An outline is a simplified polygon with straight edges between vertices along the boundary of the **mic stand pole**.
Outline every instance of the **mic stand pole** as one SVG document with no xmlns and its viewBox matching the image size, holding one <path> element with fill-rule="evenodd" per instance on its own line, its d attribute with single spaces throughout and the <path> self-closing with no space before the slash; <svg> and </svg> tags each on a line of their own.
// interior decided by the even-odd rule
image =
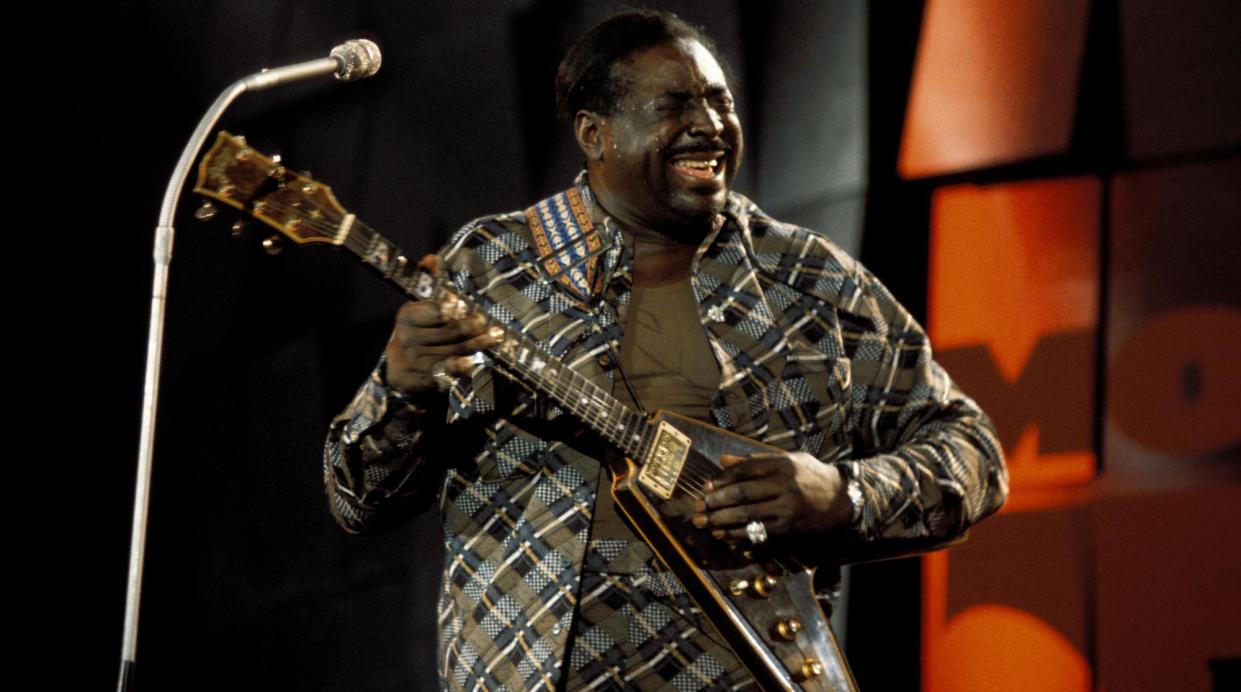
<svg viewBox="0 0 1241 692">
<path fill-rule="evenodd" d="M 140 441 L 135 492 L 121 666 L 118 683 L 118 692 L 133 691 L 142 575 L 144 559 L 154 442 L 168 273 L 174 238 L 173 219 L 182 188 L 203 145 L 223 113 L 235 99 L 247 91 L 259 91 L 285 82 L 338 71 L 343 62 L 334 56 L 261 72 L 233 83 L 215 101 L 200 121 L 183 150 L 165 193 L 155 231 L 154 268 Z"/>
</svg>

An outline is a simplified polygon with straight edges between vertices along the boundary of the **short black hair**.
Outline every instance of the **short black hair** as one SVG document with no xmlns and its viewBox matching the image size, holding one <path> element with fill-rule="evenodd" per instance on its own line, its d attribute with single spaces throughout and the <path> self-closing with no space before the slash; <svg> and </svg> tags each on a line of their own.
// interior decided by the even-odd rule
<svg viewBox="0 0 1241 692">
<path fill-rule="evenodd" d="M 582 109 L 606 115 L 611 115 L 630 85 L 613 73 L 613 66 L 633 53 L 650 47 L 683 39 L 695 40 L 703 45 L 723 67 L 726 75 L 732 76 L 713 43 L 700 28 L 689 24 L 672 13 L 652 10 L 637 10 L 616 15 L 597 25 L 580 38 L 569 50 L 558 68 L 555 83 L 557 113 L 561 119 L 570 120 Z"/>
</svg>

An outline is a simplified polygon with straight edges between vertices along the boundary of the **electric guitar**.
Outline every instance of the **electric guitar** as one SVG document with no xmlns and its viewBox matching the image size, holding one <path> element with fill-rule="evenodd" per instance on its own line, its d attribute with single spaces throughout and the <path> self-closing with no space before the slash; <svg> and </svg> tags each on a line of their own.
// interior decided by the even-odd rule
<svg viewBox="0 0 1241 692">
<path fill-rule="evenodd" d="M 531 338 L 500 325 L 506 332 L 501 342 L 487 351 L 492 369 L 549 398 L 620 451 L 612 465 L 614 502 L 651 549 L 683 583 L 690 595 L 765 690 L 856 690 L 856 685 L 813 589 L 813 570 L 789 558 L 776 557 L 759 548 L 738 549 L 691 525 L 695 499 L 703 495 L 703 484 L 721 471 L 720 455 L 742 455 L 779 450 L 692 419 L 661 411 L 648 418 L 630 409 L 584 377 L 566 367 Z M 338 203 L 330 188 L 292 171 L 248 146 L 244 139 L 222 132 L 200 164 L 196 193 L 244 211 L 269 225 L 297 244 L 323 244 L 344 247 L 414 300 L 443 300 L 451 295 L 471 310 L 477 309 L 470 297 L 457 294 L 441 277 L 417 266 L 399 248 L 366 226 Z"/>
</svg>

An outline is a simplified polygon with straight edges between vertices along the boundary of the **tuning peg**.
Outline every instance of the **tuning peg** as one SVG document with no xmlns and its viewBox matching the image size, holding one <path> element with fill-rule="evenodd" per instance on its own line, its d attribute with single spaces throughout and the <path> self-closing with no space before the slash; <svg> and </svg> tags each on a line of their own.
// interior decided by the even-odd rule
<svg viewBox="0 0 1241 692">
<path fill-rule="evenodd" d="M 231 228 L 231 233 L 232 237 L 237 238 L 241 236 L 245 228 L 245 219 L 237 219 L 233 224 Z"/>
<path fill-rule="evenodd" d="M 268 172 L 269 177 L 279 180 L 283 187 L 283 180 L 286 174 L 286 170 L 282 163 L 282 157 L 278 153 L 271 156 L 272 167 Z"/>
<path fill-rule="evenodd" d="M 261 244 L 264 250 L 268 255 L 273 256 L 280 254 L 283 248 L 281 242 L 280 236 L 274 235 L 263 240 Z"/>
<path fill-rule="evenodd" d="M 208 200 L 204 200 L 202 204 L 194 213 L 195 218 L 201 221 L 206 221 L 215 217 L 217 213 L 217 210 L 213 204 Z"/>
</svg>

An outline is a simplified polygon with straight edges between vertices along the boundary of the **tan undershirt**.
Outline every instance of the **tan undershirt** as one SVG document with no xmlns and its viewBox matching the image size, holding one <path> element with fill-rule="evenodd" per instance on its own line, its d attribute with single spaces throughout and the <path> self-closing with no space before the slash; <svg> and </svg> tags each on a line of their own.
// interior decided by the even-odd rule
<svg viewBox="0 0 1241 692">
<path fill-rule="evenodd" d="M 711 421 L 710 403 L 718 391 L 720 372 L 702 328 L 690 280 L 686 279 L 666 286 L 632 289 L 620 355 L 621 364 L 641 402 L 648 412 L 664 409 L 698 420 Z M 592 539 L 618 539 L 640 541 L 618 516 L 609 487 L 601 485 L 595 510 Z M 628 406 L 638 409 L 618 374 L 613 395 Z"/>
<path fill-rule="evenodd" d="M 645 543 L 630 530 L 617 513 L 607 475 L 602 477 L 595 509 L 589 552 L 605 557 L 603 567 L 584 566 L 583 583 L 591 586 L 583 591 L 574 632 L 577 639 L 568 648 L 572 664 L 564 689 L 583 689 L 595 681 L 583 679 L 582 661 L 591 661 L 585 641 L 614 641 L 604 656 L 618 656 L 611 670 L 623 677 L 626 690 L 664 690 L 670 685 L 650 662 L 666 656 L 715 678 L 727 689 L 757 689 L 755 683 L 710 622 L 686 606 L 686 599 L 663 592 L 670 580 L 655 575 L 665 573 Z M 667 286 L 633 290 L 619 359 L 646 411 L 664 409 L 701 420 L 710 420 L 709 404 L 719 390 L 720 372 L 701 325 L 689 278 Z M 638 650 L 629 637 L 636 627 L 653 627 L 652 623 L 672 628 L 673 636 L 659 634 L 657 647 Z M 618 375 L 613 391 L 622 402 L 634 406 L 628 390 Z M 640 582 L 622 575 L 641 575 Z M 644 633 L 637 641 L 649 639 Z"/>
</svg>

